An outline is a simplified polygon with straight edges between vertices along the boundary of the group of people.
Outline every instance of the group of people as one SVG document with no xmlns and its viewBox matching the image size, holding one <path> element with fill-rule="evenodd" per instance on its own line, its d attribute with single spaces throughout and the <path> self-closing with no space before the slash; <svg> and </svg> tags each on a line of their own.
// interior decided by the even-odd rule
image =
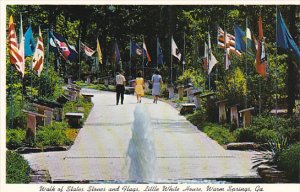
<svg viewBox="0 0 300 192">
<path fill-rule="evenodd" d="M 119 103 L 120 97 L 121 99 L 121 104 L 125 103 L 124 102 L 124 96 L 126 80 L 124 76 L 124 71 L 120 71 L 122 72 L 117 72 L 116 79 L 116 105 L 120 104 Z M 160 75 L 158 70 L 156 70 L 152 77 L 150 82 L 152 86 L 153 103 L 157 103 L 158 100 L 160 95 L 160 87 L 163 82 L 162 79 L 161 75 Z M 136 95 L 137 101 L 137 103 L 141 103 L 141 99 L 144 95 L 145 81 L 143 77 L 142 76 L 142 72 L 138 72 L 135 81 L 135 85 L 134 90 Z"/>
</svg>

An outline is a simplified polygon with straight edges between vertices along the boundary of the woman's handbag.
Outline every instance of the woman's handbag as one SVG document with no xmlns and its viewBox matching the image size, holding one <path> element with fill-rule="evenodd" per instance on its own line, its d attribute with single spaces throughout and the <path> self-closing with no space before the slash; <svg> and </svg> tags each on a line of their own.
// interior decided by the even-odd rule
<svg viewBox="0 0 300 192">
<path fill-rule="evenodd" d="M 151 89 L 153 88 L 153 84 L 151 82 L 147 82 L 149 83 L 148 88 Z"/>
</svg>

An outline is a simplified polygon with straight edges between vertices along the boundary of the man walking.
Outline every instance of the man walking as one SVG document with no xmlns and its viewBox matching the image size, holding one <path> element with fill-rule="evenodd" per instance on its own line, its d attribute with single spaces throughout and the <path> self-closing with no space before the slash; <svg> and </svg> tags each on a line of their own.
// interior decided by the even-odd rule
<svg viewBox="0 0 300 192">
<path fill-rule="evenodd" d="M 124 98 L 125 87 L 125 83 L 126 81 L 124 76 L 122 75 L 124 75 L 124 71 L 119 72 L 121 73 L 117 72 L 116 79 L 116 105 L 120 104 L 119 103 L 120 95 L 121 97 L 121 104 L 123 104 Z"/>
</svg>

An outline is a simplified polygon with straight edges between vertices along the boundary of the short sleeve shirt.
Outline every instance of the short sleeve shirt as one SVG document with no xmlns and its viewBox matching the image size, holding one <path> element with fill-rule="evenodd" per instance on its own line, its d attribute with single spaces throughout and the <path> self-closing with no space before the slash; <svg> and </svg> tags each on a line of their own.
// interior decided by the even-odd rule
<svg viewBox="0 0 300 192">
<path fill-rule="evenodd" d="M 124 76 L 120 74 L 116 76 L 116 84 L 119 85 L 123 85 L 125 81 L 126 81 Z"/>
<path fill-rule="evenodd" d="M 153 84 L 154 83 L 160 83 L 161 79 L 162 79 L 161 75 L 157 75 L 155 73 L 152 77 Z"/>
</svg>

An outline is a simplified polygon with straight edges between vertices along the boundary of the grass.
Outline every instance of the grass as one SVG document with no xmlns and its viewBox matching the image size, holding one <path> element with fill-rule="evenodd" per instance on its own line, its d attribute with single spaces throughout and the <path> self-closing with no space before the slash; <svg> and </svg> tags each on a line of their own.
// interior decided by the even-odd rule
<svg viewBox="0 0 300 192">
<path fill-rule="evenodd" d="M 190 114 L 186 116 L 188 120 L 200 130 L 207 134 L 209 137 L 216 141 L 221 145 L 228 144 L 226 143 L 234 142 L 237 140 L 234 134 L 226 127 L 225 126 L 213 123 L 207 123 L 207 116 L 205 110 L 201 109 L 197 109 L 193 114 Z"/>
<path fill-rule="evenodd" d="M 76 86 L 77 85 L 81 87 L 92 89 L 100 90 L 105 91 L 115 91 L 115 87 L 114 85 L 110 85 L 106 86 L 103 84 L 92 84 L 94 83 L 86 84 L 85 82 L 79 81 L 81 82 L 76 82 Z"/>
</svg>

